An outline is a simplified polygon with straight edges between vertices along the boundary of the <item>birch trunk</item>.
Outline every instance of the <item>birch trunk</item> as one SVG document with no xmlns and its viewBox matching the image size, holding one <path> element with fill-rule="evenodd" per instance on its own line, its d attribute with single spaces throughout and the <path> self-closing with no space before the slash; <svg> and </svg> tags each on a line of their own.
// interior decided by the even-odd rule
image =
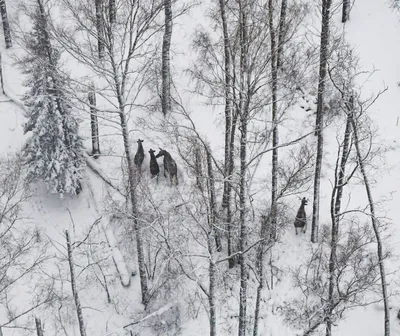
<svg viewBox="0 0 400 336">
<path fill-rule="evenodd" d="M 161 104 L 162 108 L 162 112 L 165 116 L 171 112 L 171 83 L 170 60 L 170 49 L 172 33 L 172 5 L 171 0 L 164 0 L 165 24 L 165 29 L 163 38 L 162 51 L 162 99 Z"/>
<path fill-rule="evenodd" d="M 360 169 L 363 179 L 369 204 L 371 221 L 375 235 L 377 243 L 377 253 L 378 257 L 381 280 L 382 295 L 384 304 L 384 336 L 390 336 L 390 308 L 388 300 L 387 290 L 386 275 L 384 263 L 383 248 L 379 230 L 379 224 L 375 212 L 375 207 L 374 203 L 371 189 L 368 176 L 366 172 L 364 162 L 364 158 L 360 150 L 357 126 L 352 111 L 349 111 L 353 132 L 354 139 L 354 143 L 356 150 L 357 158 Z"/>
<path fill-rule="evenodd" d="M 37 336 L 44 336 L 41 320 L 39 318 L 35 318 L 35 322 L 36 328 Z"/>
<path fill-rule="evenodd" d="M 320 192 L 320 183 L 322 166 L 323 150 L 323 129 L 324 99 L 326 82 L 327 68 L 330 27 L 330 15 L 332 0 L 323 0 L 322 5 L 322 23 L 321 32 L 320 53 L 319 76 L 316 123 L 315 134 L 317 137 L 317 153 L 315 170 L 314 181 L 313 210 L 311 236 L 311 241 L 315 244 L 318 240 L 319 214 Z"/>
<path fill-rule="evenodd" d="M 213 174 L 211 154 L 209 148 L 206 147 L 207 170 L 208 172 L 208 189 L 209 193 L 210 211 L 211 215 L 210 222 L 212 230 L 211 234 L 214 236 L 216 247 L 216 249 L 219 253 L 222 249 L 222 246 L 220 238 L 220 234 L 217 225 L 216 199 L 214 174 Z"/>
<path fill-rule="evenodd" d="M 72 291 L 77 312 L 78 324 L 79 324 L 80 336 L 86 336 L 86 334 L 83 317 L 81 306 L 76 285 L 75 273 L 74 266 L 71 244 L 69 234 L 67 229 L 65 232 L 67 245 L 68 261 L 70 270 L 71 286 Z"/>
<path fill-rule="evenodd" d="M 332 336 L 332 322 L 331 317 L 333 312 L 334 302 L 334 291 L 336 284 L 335 277 L 335 273 L 337 261 L 337 249 L 339 233 L 341 203 L 345 179 L 345 171 L 350 148 L 351 128 L 350 117 L 347 117 L 344 138 L 342 148 L 342 153 L 339 168 L 336 164 L 335 175 L 335 184 L 332 191 L 330 212 L 331 214 L 331 235 L 329 269 L 328 305 L 326 324 L 326 336 Z"/>
<path fill-rule="evenodd" d="M 247 243 L 246 203 L 246 181 L 247 159 L 247 135 L 249 100 L 250 99 L 248 91 L 249 87 L 246 88 L 250 77 L 248 73 L 247 60 L 248 43 L 247 32 L 247 4 L 243 5 L 242 0 L 239 0 L 240 44 L 240 90 L 239 95 L 240 127 L 240 167 L 239 190 L 240 228 L 239 243 L 240 281 L 239 323 L 238 332 L 238 336 L 246 336 L 247 324 L 247 263 L 245 251 Z"/>
<path fill-rule="evenodd" d="M 254 317 L 253 336 L 258 336 L 258 329 L 260 312 L 261 298 L 261 292 L 264 286 L 265 277 L 264 276 L 264 250 L 267 244 L 266 244 L 268 237 L 268 225 L 269 217 L 262 216 L 262 219 L 260 237 L 262 239 L 264 239 L 259 245 L 257 249 L 256 269 L 259 279 L 258 278 L 259 283 L 257 289 L 255 309 Z"/>
<path fill-rule="evenodd" d="M 5 96 L 4 81 L 3 71 L 2 60 L 2 55 L 0 52 L 0 78 L 1 84 L 2 92 Z"/>
<path fill-rule="evenodd" d="M 343 0 L 342 11 L 342 23 L 343 23 L 347 22 L 349 18 L 350 6 L 350 0 Z"/>
<path fill-rule="evenodd" d="M 92 155 L 96 160 L 101 153 L 100 151 L 99 140 L 99 131 L 97 114 L 96 103 L 96 97 L 94 85 L 93 83 L 88 94 L 88 99 L 90 106 L 91 129 L 92 147 Z"/>
<path fill-rule="evenodd" d="M 228 195 L 228 187 L 230 183 L 229 169 L 230 159 L 230 145 L 232 126 L 232 108 L 231 85 L 231 62 L 228 29 L 227 21 L 226 16 L 226 9 L 224 0 L 219 0 L 220 15 L 221 19 L 223 36 L 224 48 L 224 65 L 225 105 L 225 146 L 224 183 L 224 188 L 222 202 L 222 207 L 227 209 Z"/>
<path fill-rule="evenodd" d="M 279 26 L 278 48 L 277 57 L 277 66 L 278 70 L 282 65 L 283 53 L 284 37 L 285 39 L 286 20 L 287 0 L 282 0 L 281 4 L 281 8 Z"/>
<path fill-rule="evenodd" d="M 97 38 L 98 48 L 98 55 L 99 59 L 105 58 L 104 57 L 105 52 L 104 39 L 104 31 L 103 12 L 104 8 L 103 7 L 103 1 L 105 0 L 95 0 L 96 21 Z"/>
<path fill-rule="evenodd" d="M 227 256 L 234 254 L 233 230 L 231 202 L 232 186 L 232 176 L 234 168 L 234 151 L 236 122 L 237 118 L 232 116 L 232 72 L 231 74 L 232 60 L 230 50 L 230 44 L 226 14 L 226 6 L 224 0 L 219 0 L 219 5 L 222 28 L 224 48 L 224 62 L 225 108 L 225 148 L 224 181 L 224 185 L 222 202 L 222 206 L 226 213 L 227 241 Z M 236 258 L 229 258 L 228 260 L 229 268 L 233 268 L 236 263 Z"/>
<path fill-rule="evenodd" d="M 216 280 L 215 263 L 213 259 L 213 244 L 212 239 L 213 233 L 213 229 L 211 226 L 208 239 L 209 261 L 209 291 L 208 295 L 210 315 L 209 317 L 210 321 L 210 336 L 217 336 L 216 324 L 217 320 L 216 311 L 216 300 L 215 296 Z"/>
<path fill-rule="evenodd" d="M 272 113 L 273 139 L 272 162 L 272 179 L 271 202 L 271 238 L 276 240 L 277 236 L 277 192 L 278 182 L 277 178 L 278 170 L 278 150 L 277 148 L 279 139 L 278 137 L 277 106 L 277 58 L 276 41 L 274 24 L 273 19 L 274 12 L 273 5 L 273 0 L 268 0 L 269 22 L 270 37 L 271 49 L 271 64 L 272 86 Z"/>
<path fill-rule="evenodd" d="M 126 116 L 122 106 L 120 103 L 120 112 L 119 114 L 124 146 L 128 169 L 129 189 L 130 192 L 131 208 L 136 236 L 137 254 L 141 288 L 142 296 L 142 303 L 146 305 L 148 301 L 148 285 L 146 273 L 145 261 L 144 256 L 143 237 L 143 233 L 141 229 L 141 226 L 138 220 L 138 213 L 136 199 L 136 168 L 133 162 L 132 155 L 132 151 L 130 146 L 128 126 L 127 127 Z"/>
<path fill-rule="evenodd" d="M 0 0 L 0 10 L 2 18 L 3 30 L 5 41 L 6 48 L 8 49 L 12 47 L 12 44 L 11 31 L 8 18 L 6 4 L 5 0 Z"/>
</svg>

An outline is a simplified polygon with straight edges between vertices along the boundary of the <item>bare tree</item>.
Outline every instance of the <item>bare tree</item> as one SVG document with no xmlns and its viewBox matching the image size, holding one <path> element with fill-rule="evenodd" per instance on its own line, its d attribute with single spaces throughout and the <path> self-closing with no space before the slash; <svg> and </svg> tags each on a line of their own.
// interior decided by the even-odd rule
<svg viewBox="0 0 400 336">
<path fill-rule="evenodd" d="M 350 0 L 343 0 L 342 9 L 342 23 L 344 23 L 348 21 L 349 20 L 350 6 Z"/>
<path fill-rule="evenodd" d="M 40 319 L 36 317 L 35 319 L 35 323 L 36 327 L 37 336 L 44 336 L 43 330 L 42 323 Z"/>
<path fill-rule="evenodd" d="M 18 327 L 24 329 L 29 322 L 25 323 L 23 318 L 34 310 L 51 301 L 50 287 L 45 284 L 38 284 L 42 275 L 40 271 L 41 267 L 45 267 L 50 258 L 46 255 L 48 244 L 42 237 L 42 232 L 38 229 L 26 224 L 23 212 L 23 205 L 30 200 L 32 194 L 28 187 L 28 181 L 24 181 L 24 167 L 22 158 L 19 154 L 0 159 L 0 197 L 1 201 L 0 208 L 0 293 L 2 310 L 7 313 L 7 318 L 0 323 L 0 329 L 14 328 Z M 23 306 L 16 299 L 13 294 L 18 287 L 18 292 L 27 298 L 27 302 Z M 27 280 L 31 284 L 32 292 L 25 285 Z"/>
<path fill-rule="evenodd" d="M 74 265 L 72 250 L 71 243 L 68 231 L 67 229 L 65 232 L 67 248 L 68 258 L 68 262 L 70 271 L 71 287 L 74 299 L 76 311 L 77 311 L 77 315 L 80 333 L 81 336 L 86 336 L 86 333 L 84 321 L 82 312 L 81 303 L 80 303 L 78 291 L 76 287 L 76 283 Z"/>
<path fill-rule="evenodd" d="M 272 144 L 273 148 L 272 155 L 272 174 L 271 197 L 271 228 L 270 232 L 272 239 L 277 239 L 277 200 L 278 178 L 278 148 L 277 148 L 279 140 L 278 129 L 278 111 L 277 96 L 278 92 L 277 63 L 278 50 L 277 47 L 275 30 L 273 17 L 274 15 L 273 0 L 268 0 L 269 23 L 271 54 L 271 70 L 272 88 L 271 86 L 272 94 Z"/>
<path fill-rule="evenodd" d="M 171 82 L 170 59 L 170 49 L 172 34 L 172 28 L 173 24 L 172 17 L 172 0 L 164 0 L 165 29 L 163 38 L 162 51 L 162 99 L 161 104 L 162 108 L 162 112 L 164 116 L 171 112 Z"/>
<path fill-rule="evenodd" d="M 109 16 L 110 26 L 112 27 L 116 22 L 117 13 L 116 6 L 116 0 L 109 0 L 109 6 L 108 4 L 109 10 Z"/>
<path fill-rule="evenodd" d="M 283 54 L 283 49 L 284 41 L 286 34 L 287 26 L 286 28 L 287 22 L 286 23 L 287 9 L 287 0 L 282 0 L 281 4 L 281 8 L 279 24 L 279 34 L 278 41 L 277 62 L 277 66 L 278 70 L 280 68 L 282 64 Z"/>
<path fill-rule="evenodd" d="M 323 144 L 324 140 L 323 136 L 324 118 L 324 100 L 327 72 L 327 67 L 329 51 L 330 21 L 332 0 L 323 0 L 322 5 L 322 24 L 321 33 L 320 52 L 319 75 L 318 86 L 317 109 L 315 133 L 317 137 L 317 155 L 315 169 L 313 204 L 312 226 L 311 231 L 311 240 L 313 243 L 317 242 L 318 238 L 319 215 L 320 193 L 320 186 L 322 165 L 323 153 Z"/>
<path fill-rule="evenodd" d="M 3 27 L 3 31 L 5 40 L 6 48 L 8 49 L 12 47 L 12 43 L 11 32 L 10 26 L 8 18 L 6 4 L 6 0 L 0 0 L 0 10 L 2 18 Z"/>
<path fill-rule="evenodd" d="M 334 187 L 332 191 L 330 212 L 331 214 L 331 240 L 330 247 L 329 270 L 329 279 L 328 300 L 326 330 L 326 336 L 332 336 L 332 322 L 331 317 L 334 309 L 335 301 L 334 303 L 335 278 L 337 259 L 337 254 L 338 242 L 341 205 L 343 190 L 346 183 L 345 176 L 347 160 L 349 159 L 351 132 L 351 126 L 350 119 L 348 116 L 344 133 L 344 138 L 341 151 L 340 166 L 338 163 L 339 159 L 338 157 L 335 172 Z"/>
<path fill-rule="evenodd" d="M 90 91 L 88 93 L 88 99 L 90 106 L 90 113 L 91 127 L 92 149 L 92 156 L 96 159 L 98 158 L 101 153 L 100 151 L 99 138 L 99 127 L 97 114 L 96 103 L 96 95 L 94 83 L 91 83 Z"/>
<path fill-rule="evenodd" d="M 96 23 L 97 37 L 98 58 L 101 59 L 104 57 L 105 49 L 104 42 L 105 37 L 104 32 L 105 27 L 103 19 L 104 15 L 104 6 L 103 1 L 105 0 L 95 0 Z M 111 8 L 111 3 L 110 5 L 110 10 Z"/>
<path fill-rule="evenodd" d="M 81 36 L 74 36 L 75 27 L 82 33 L 85 38 L 92 36 L 95 23 L 90 13 L 90 4 L 83 10 L 78 10 L 81 2 L 73 0 L 62 0 L 63 4 L 75 23 L 74 27 L 54 27 L 55 36 L 60 43 L 80 62 L 89 68 L 95 73 L 100 75 L 104 85 L 104 90 L 97 90 L 96 94 L 107 100 L 112 107 L 103 113 L 102 117 L 108 119 L 113 125 L 117 125 L 122 135 L 129 183 L 129 197 L 132 215 L 132 219 L 135 230 L 138 265 L 142 294 L 142 302 L 147 304 L 149 291 L 147 281 L 143 240 L 143 234 L 138 213 L 136 168 L 134 164 L 130 138 L 130 126 L 128 122 L 130 113 L 138 97 L 147 83 L 148 74 L 154 60 L 156 51 L 149 41 L 162 29 L 155 22 L 163 7 L 163 3 L 155 0 L 145 5 L 135 2 L 124 3 L 114 30 L 107 26 L 104 32 L 105 36 L 104 41 L 106 53 L 105 57 L 108 62 L 96 62 L 92 57 L 90 46 L 80 43 Z M 86 13 L 85 23 L 77 13 Z M 110 23 L 103 21 L 105 25 Z M 120 33 L 118 27 L 122 28 Z"/>
<path fill-rule="evenodd" d="M 375 207 L 368 175 L 365 168 L 365 155 L 362 154 L 360 145 L 359 132 L 359 128 L 354 115 L 354 111 L 350 107 L 348 111 L 349 117 L 353 132 L 354 138 L 354 144 L 356 151 L 358 165 L 363 179 L 368 201 L 370 213 L 369 217 L 370 217 L 376 240 L 378 261 L 379 265 L 381 287 L 382 293 L 382 297 L 384 304 L 384 336 L 390 336 L 390 308 L 388 300 L 386 277 L 385 266 L 384 267 L 385 254 L 383 251 L 383 245 L 381 237 L 379 223 L 376 216 Z"/>
</svg>

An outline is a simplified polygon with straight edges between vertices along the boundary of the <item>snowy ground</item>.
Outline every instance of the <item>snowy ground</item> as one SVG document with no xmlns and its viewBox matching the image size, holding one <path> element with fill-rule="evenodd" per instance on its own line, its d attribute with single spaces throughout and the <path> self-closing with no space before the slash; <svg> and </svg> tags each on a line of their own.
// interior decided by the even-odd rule
<svg viewBox="0 0 400 336">
<path fill-rule="evenodd" d="M 104 248 L 102 254 L 112 294 L 118 302 L 108 304 L 103 290 L 99 296 L 99 282 L 89 278 L 83 280 L 81 289 L 83 305 L 97 308 L 85 312 L 88 335 L 128 335 L 121 327 L 126 324 L 139 320 L 145 316 L 141 310 L 138 276 L 132 276 L 136 271 L 134 253 L 130 254 L 124 246 L 119 249 L 119 242 L 114 236 L 114 230 L 119 238 L 120 230 L 117 223 L 111 223 L 102 210 L 106 196 L 117 193 L 88 168 L 85 174 L 85 190 L 76 198 L 65 197 L 62 201 L 56 196 L 47 194 L 40 186 L 35 186 L 35 196 L 25 209 L 31 224 L 43 229 L 55 246 L 64 246 L 64 230 L 68 229 L 75 240 L 82 239 L 97 219 L 102 218 L 94 228 L 96 243 L 101 243 Z M 387 165 L 380 176 L 374 176 L 378 183 L 374 186 L 374 196 L 376 200 L 386 199 L 381 215 L 386 215 L 392 223 L 393 236 L 391 240 L 391 246 L 396 254 L 400 254 L 400 193 L 400 157 L 397 152 L 400 141 L 400 126 L 397 121 L 400 114 L 400 66 L 400 49 L 397 42 L 400 35 L 399 14 L 392 12 L 385 0 L 355 1 L 350 20 L 344 27 L 344 34 L 356 49 L 361 59 L 362 68 L 366 70 L 377 70 L 364 86 L 366 95 L 377 92 L 387 86 L 389 88 L 372 107 L 371 116 L 380 129 L 380 139 L 396 149 L 386 154 Z M 364 308 L 359 308 L 350 313 L 335 330 L 335 335 L 348 336 L 358 335 L 369 336 L 381 336 L 383 326 L 383 311 L 380 303 Z M 24 141 L 21 126 L 24 122 L 23 111 L 4 96 L 0 96 L 0 153 L 8 153 L 19 149 Z M 260 322 L 266 336 L 295 336 L 293 330 L 284 326 L 278 314 L 273 314 L 285 300 L 291 297 L 290 280 L 283 280 L 273 292 L 264 294 L 270 299 L 263 307 L 270 311 L 268 318 Z M 275 253 L 281 267 L 301 264 L 308 247 L 307 238 L 295 236 L 290 224 L 289 229 Z M 200 105 L 194 98 L 184 102 L 200 113 L 194 116 L 201 134 L 211 140 L 212 149 L 221 150 L 222 128 L 213 121 L 217 118 L 213 111 Z M 183 54 L 190 44 L 191 34 L 188 30 L 183 36 L 173 35 L 177 52 L 173 59 L 176 65 L 175 69 L 178 74 L 189 66 L 187 54 Z M 181 335 L 204 335 L 208 333 L 208 322 L 203 310 L 196 320 L 182 317 Z M 4 57 L 6 82 L 9 96 L 15 98 L 21 93 L 21 83 L 17 72 L 12 68 L 10 59 Z M 400 335 L 400 326 L 396 317 L 400 300 L 396 293 L 399 287 L 398 275 L 390 276 L 392 297 L 392 335 Z M 100 158 L 98 165 L 112 182 L 115 170 L 120 164 L 120 159 Z M 179 25 L 190 23 L 191 28 L 200 23 L 199 15 L 192 14 L 179 20 Z M 392 272 L 400 269 L 400 260 L 395 258 L 388 263 L 388 270 Z M 150 137 L 145 139 L 147 148 L 157 149 L 160 144 Z M 7 329 L 3 331 L 4 336 L 20 335 L 18 331 Z M 69 335 L 78 335 L 77 326 L 68 325 Z M 322 209 L 327 206 L 329 190 L 325 190 L 325 196 L 322 200 Z M 132 139 L 143 138 L 139 132 L 133 132 Z M 138 328 L 138 335 L 147 335 L 147 330 Z M 78 260 L 85 260 L 88 254 L 83 251 Z M 164 187 L 171 198 L 175 195 L 168 187 Z M 50 253 L 61 253 L 55 247 Z M 184 187 L 183 182 L 178 189 L 182 191 Z M 116 305 L 124 311 L 117 312 Z M 74 319 L 74 311 L 68 311 Z M 328 180 L 324 185 L 329 186 Z M 227 330 L 226 335 L 232 334 Z"/>
</svg>

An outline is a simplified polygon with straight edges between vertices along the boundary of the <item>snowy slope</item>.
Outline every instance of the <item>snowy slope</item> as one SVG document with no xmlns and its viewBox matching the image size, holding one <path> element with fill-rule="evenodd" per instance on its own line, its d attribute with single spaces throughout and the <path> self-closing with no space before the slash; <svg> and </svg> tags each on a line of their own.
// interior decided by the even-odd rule
<svg viewBox="0 0 400 336">
<path fill-rule="evenodd" d="M 118 303 L 107 305 L 104 291 L 96 280 L 83 274 L 80 282 L 83 305 L 97 308 L 85 310 L 88 335 L 128 335 L 121 327 L 144 316 L 140 302 L 139 283 L 138 277 L 132 277 L 130 273 L 135 272 L 135 256 L 124 246 L 118 249 L 122 232 L 118 222 L 113 224 L 103 211 L 111 195 L 118 199 L 117 193 L 88 168 L 85 174 L 85 190 L 76 199 L 66 197 L 62 200 L 53 195 L 48 195 L 40 185 L 35 186 L 35 196 L 25 209 L 31 223 L 43 229 L 53 244 L 61 250 L 64 245 L 64 230 L 68 228 L 76 240 L 83 239 L 97 218 L 103 217 L 95 228 L 94 243 L 102 245 L 101 251 L 83 251 L 77 257 L 78 263 L 83 263 L 92 258 L 104 258 L 104 269 L 110 282 L 110 290 Z M 362 68 L 366 70 L 378 69 L 364 85 L 366 97 L 388 85 L 388 89 L 371 108 L 371 115 L 380 129 L 380 140 L 396 148 L 400 142 L 400 125 L 396 125 L 400 112 L 400 89 L 397 84 L 400 80 L 400 49 L 397 42 L 400 35 L 399 14 L 393 13 L 385 0 L 356 0 L 349 21 L 344 27 L 345 36 L 355 47 L 360 57 Z M 375 176 L 377 183 L 374 188 L 375 200 L 386 199 L 381 215 L 386 215 L 393 224 L 392 248 L 396 254 L 400 254 L 400 156 L 397 149 L 388 153 L 386 167 L 380 176 Z M 264 291 L 267 302 L 262 306 L 269 316 L 260 322 L 264 331 L 261 335 L 276 336 L 295 336 L 293 329 L 283 326 L 278 308 L 292 296 L 291 280 L 283 277 L 274 291 Z M 21 125 L 24 121 L 22 108 L 8 101 L 8 97 L 0 96 L 0 144 L 1 154 L 18 150 L 24 142 Z M 383 324 L 383 311 L 380 304 L 352 311 L 334 332 L 338 335 L 345 336 L 361 335 L 366 336 L 381 336 Z M 202 101 L 188 94 L 184 98 L 184 103 L 194 111 L 194 120 L 202 136 L 211 142 L 211 146 L 215 152 L 222 151 L 222 127 L 215 122 L 219 112 L 202 105 Z M 276 250 L 275 261 L 283 269 L 301 264 L 308 251 L 308 240 L 304 237 L 296 237 L 289 223 L 289 229 Z M 176 55 L 172 58 L 177 75 L 189 67 L 192 54 L 184 52 L 190 47 L 193 32 L 189 28 L 183 35 L 174 34 L 172 49 L 176 48 Z M 182 318 L 181 335 L 204 335 L 208 333 L 208 320 L 203 308 L 196 319 Z M 9 97 L 14 98 L 21 94 L 21 83 L 17 72 L 12 69 L 11 60 L 5 57 L 5 71 Z M 121 158 L 106 157 L 99 159 L 99 165 L 110 179 L 117 184 L 119 175 L 114 173 L 121 165 Z M 201 8 L 180 19 L 177 24 L 193 28 L 202 22 L 198 12 Z M 395 318 L 400 305 L 400 296 L 392 296 L 392 321 L 393 335 L 400 335 L 399 323 Z M 147 134 L 145 138 L 146 147 L 156 149 L 163 144 L 157 135 Z M 111 148 L 120 154 L 121 148 L 114 144 L 121 140 L 117 137 L 108 143 L 104 142 L 104 147 L 112 152 Z M 175 191 L 171 191 L 162 180 L 162 195 L 169 199 L 176 197 Z M 388 271 L 397 271 L 400 266 L 400 260 L 394 258 L 388 265 Z M 394 294 L 398 287 L 398 276 L 390 276 L 391 290 Z M 320 206 L 327 209 L 330 190 L 326 189 Z M 78 335 L 76 327 L 71 324 L 67 328 L 70 335 Z M 144 138 L 138 129 L 132 133 L 132 139 Z M 230 335 L 233 331 L 224 327 L 220 330 L 222 335 Z M 6 330 L 4 336 L 19 335 L 18 331 Z M 186 76 L 180 83 L 183 89 L 187 87 L 188 82 Z M 148 335 L 144 329 L 137 329 L 140 335 Z M 75 318 L 73 309 L 69 309 L 70 318 Z M 180 192 L 184 190 L 184 181 L 179 187 Z M 61 253 L 55 247 L 50 253 Z M 329 181 L 325 181 L 324 186 L 329 189 Z M 49 334 L 60 335 L 51 329 Z M 186 177 L 180 172 L 181 182 Z M 337 16 L 336 25 L 341 25 Z M 156 198 L 156 202 L 161 202 L 161 197 Z M 112 236 L 115 231 L 118 239 Z M 193 292 L 199 289 L 193 286 Z M 156 190 L 150 185 L 151 191 Z"/>
</svg>

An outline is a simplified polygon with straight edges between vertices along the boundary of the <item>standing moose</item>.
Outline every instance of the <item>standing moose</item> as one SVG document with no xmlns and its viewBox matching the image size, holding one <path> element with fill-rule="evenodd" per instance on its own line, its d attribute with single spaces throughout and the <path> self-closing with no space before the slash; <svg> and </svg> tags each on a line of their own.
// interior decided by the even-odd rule
<svg viewBox="0 0 400 336">
<path fill-rule="evenodd" d="M 159 152 L 156 156 L 156 158 L 163 156 L 164 172 L 164 177 L 167 177 L 167 171 L 168 173 L 170 178 L 171 184 L 175 182 L 175 185 L 178 185 L 177 171 L 177 167 L 176 163 L 172 158 L 169 152 L 160 148 L 159 147 L 160 151 Z"/>
<path fill-rule="evenodd" d="M 143 144 L 143 140 L 139 139 L 137 140 L 138 146 L 138 148 L 134 158 L 134 164 L 138 167 L 139 171 L 141 171 L 141 167 L 144 160 L 144 156 L 145 156 L 143 147 L 142 142 Z"/>
<path fill-rule="evenodd" d="M 159 167 L 155 154 L 154 155 L 155 151 L 152 149 L 149 150 L 150 156 L 150 171 L 152 178 L 158 176 L 160 169 L 159 171 Z"/>
<path fill-rule="evenodd" d="M 298 228 L 302 229 L 301 232 L 305 233 L 306 231 L 306 223 L 307 225 L 306 219 L 305 204 L 306 206 L 308 202 L 306 198 L 304 196 L 301 202 L 301 205 L 297 213 L 294 223 L 295 228 L 296 232 L 296 236 L 298 233 Z"/>
</svg>

